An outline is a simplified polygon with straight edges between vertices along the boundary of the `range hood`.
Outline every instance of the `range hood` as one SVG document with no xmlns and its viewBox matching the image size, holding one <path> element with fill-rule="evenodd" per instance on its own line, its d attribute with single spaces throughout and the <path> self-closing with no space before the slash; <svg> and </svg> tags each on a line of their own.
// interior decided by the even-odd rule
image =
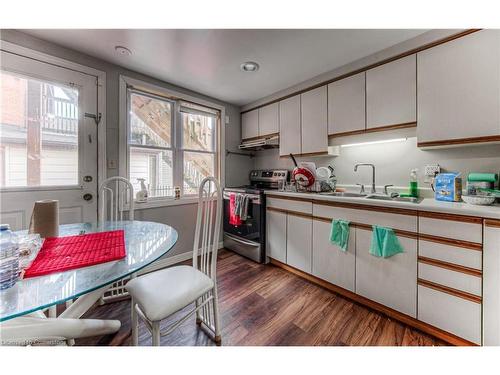
<svg viewBox="0 0 500 375">
<path fill-rule="evenodd" d="M 279 148 L 279 135 L 272 135 L 272 136 L 255 139 L 246 141 L 239 145 L 239 149 L 244 150 L 260 150 L 274 148 Z"/>
</svg>

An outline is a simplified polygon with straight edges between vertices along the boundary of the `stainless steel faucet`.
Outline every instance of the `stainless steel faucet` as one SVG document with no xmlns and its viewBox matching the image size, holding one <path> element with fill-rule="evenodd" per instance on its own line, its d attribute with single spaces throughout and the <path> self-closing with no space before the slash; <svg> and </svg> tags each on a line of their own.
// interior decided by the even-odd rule
<svg viewBox="0 0 500 375">
<path fill-rule="evenodd" d="M 375 166 L 374 164 L 366 163 L 359 163 L 354 166 L 354 172 L 357 172 L 358 166 L 368 166 L 372 167 L 372 184 L 371 193 L 374 194 L 376 193 L 375 180 Z"/>
</svg>

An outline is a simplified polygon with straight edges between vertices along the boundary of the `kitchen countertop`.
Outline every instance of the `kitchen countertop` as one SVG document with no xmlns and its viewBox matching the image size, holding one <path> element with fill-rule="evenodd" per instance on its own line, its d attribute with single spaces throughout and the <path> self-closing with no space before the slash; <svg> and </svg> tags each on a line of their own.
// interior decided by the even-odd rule
<svg viewBox="0 0 500 375">
<path fill-rule="evenodd" d="M 463 202 L 450 202 L 438 201 L 432 198 L 424 198 L 420 203 L 416 203 L 396 201 L 387 201 L 372 199 L 367 199 L 363 197 L 351 197 L 333 196 L 315 193 L 304 193 L 269 190 L 265 192 L 266 194 L 280 196 L 296 197 L 326 201 L 339 202 L 358 204 L 363 204 L 371 206 L 391 207 L 414 210 L 472 216 L 485 218 L 500 219 L 500 204 L 496 204 L 488 206 L 471 205 Z"/>
</svg>

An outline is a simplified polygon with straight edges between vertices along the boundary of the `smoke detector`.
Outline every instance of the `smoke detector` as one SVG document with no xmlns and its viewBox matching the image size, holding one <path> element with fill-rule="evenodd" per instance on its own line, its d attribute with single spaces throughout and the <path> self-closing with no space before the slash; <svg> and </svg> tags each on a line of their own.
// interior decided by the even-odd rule
<svg viewBox="0 0 500 375">
<path fill-rule="evenodd" d="M 119 55 L 124 56 L 131 56 L 132 54 L 131 50 L 123 46 L 115 46 L 115 50 Z"/>
</svg>

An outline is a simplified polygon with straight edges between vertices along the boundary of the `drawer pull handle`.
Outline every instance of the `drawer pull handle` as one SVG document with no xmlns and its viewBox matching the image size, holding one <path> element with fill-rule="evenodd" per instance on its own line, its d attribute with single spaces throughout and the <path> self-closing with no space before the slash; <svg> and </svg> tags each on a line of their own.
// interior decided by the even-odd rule
<svg viewBox="0 0 500 375">
<path fill-rule="evenodd" d="M 473 294 L 465 292 L 452 288 L 441 285 L 436 283 L 421 279 L 418 279 L 418 285 L 420 285 L 432 289 L 451 295 L 457 297 L 476 303 L 481 304 L 482 302 L 482 298 Z"/>
</svg>

